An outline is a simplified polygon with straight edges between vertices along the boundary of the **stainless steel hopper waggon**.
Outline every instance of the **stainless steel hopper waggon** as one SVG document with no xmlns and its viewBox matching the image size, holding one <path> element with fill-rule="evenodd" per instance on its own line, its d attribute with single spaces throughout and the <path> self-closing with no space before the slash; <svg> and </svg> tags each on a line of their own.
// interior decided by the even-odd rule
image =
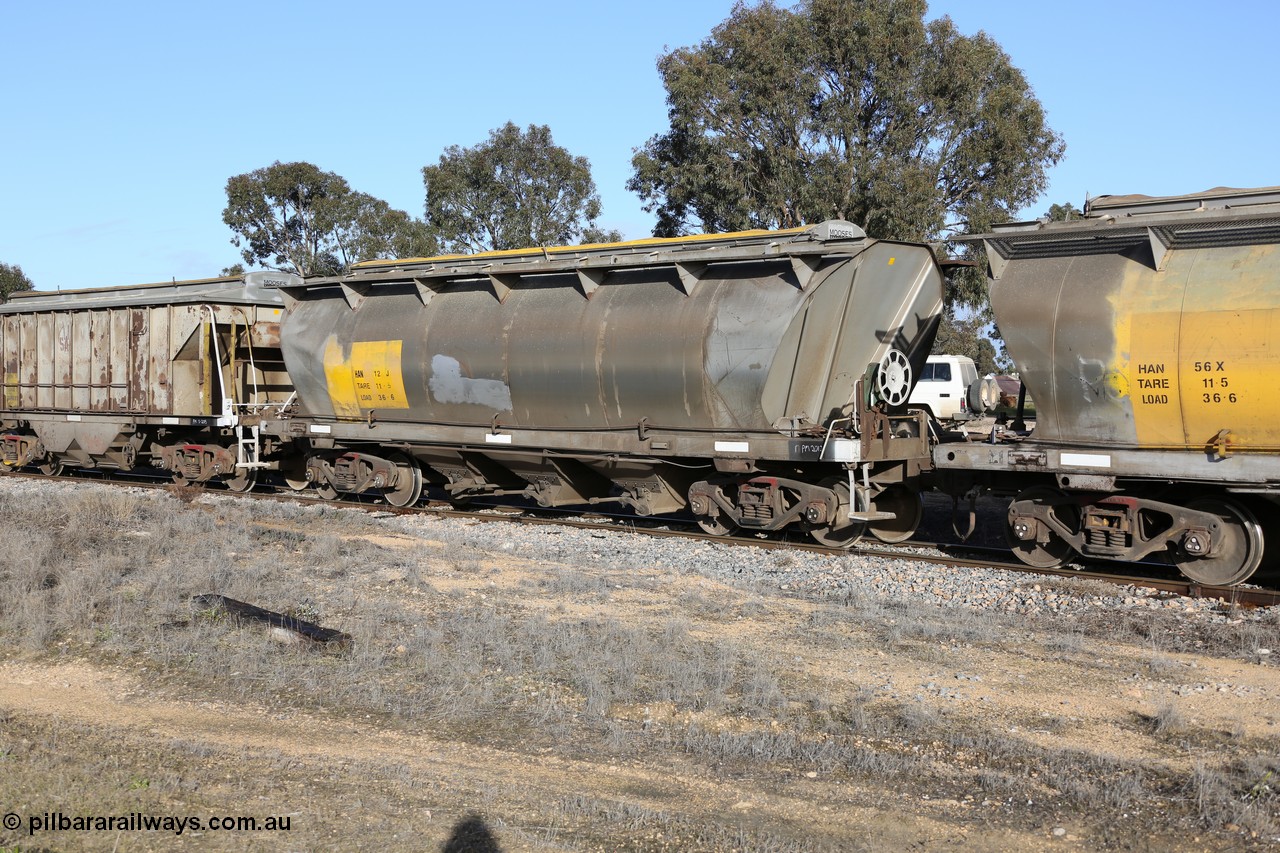
<svg viewBox="0 0 1280 853">
<path fill-rule="evenodd" d="M 1083 218 L 1067 222 L 1013 223 L 967 239 L 984 241 L 990 268 L 992 308 L 1027 392 L 1035 401 L 1035 430 L 993 437 L 991 444 L 943 444 L 934 449 L 940 483 L 955 494 L 976 486 L 1016 495 L 1008 514 L 1008 538 L 1017 555 L 1032 566 L 1059 565 L 1076 554 L 1127 561 L 1165 556 L 1189 578 L 1206 584 L 1234 584 L 1276 564 L 1265 557 L 1266 540 L 1280 534 L 1280 241 L 1280 187 L 1249 190 L 1220 189 L 1178 197 L 1104 196 L 1089 201 Z"/>
<path fill-rule="evenodd" d="M 237 490 L 250 489 L 274 448 L 259 443 L 258 424 L 290 405 L 293 391 L 279 352 L 282 300 L 276 287 L 301 280 L 281 273 L 254 273 L 249 276 L 75 291 L 16 293 L 0 309 L 0 473 L 29 465 L 51 475 L 70 467 L 124 470 L 157 467 L 167 470 L 180 482 L 220 481 Z"/>
<path fill-rule="evenodd" d="M 297 417 L 271 425 L 304 451 L 290 483 L 329 496 L 345 492 L 382 492 L 393 504 L 417 501 L 425 482 L 441 487 L 456 502 L 480 495 L 524 495 L 544 506 L 620 503 L 643 515 L 689 509 L 707 531 L 807 529 L 818 541 L 849 545 L 866 529 L 890 541 L 911 535 L 921 515 L 914 479 L 930 463 L 926 417 L 904 409 L 913 379 L 929 354 L 942 304 L 943 276 L 928 246 L 873 240 L 849 222 L 832 221 L 805 228 L 361 264 L 345 276 L 285 289 L 287 310 L 280 343 L 301 403 Z"/>
</svg>

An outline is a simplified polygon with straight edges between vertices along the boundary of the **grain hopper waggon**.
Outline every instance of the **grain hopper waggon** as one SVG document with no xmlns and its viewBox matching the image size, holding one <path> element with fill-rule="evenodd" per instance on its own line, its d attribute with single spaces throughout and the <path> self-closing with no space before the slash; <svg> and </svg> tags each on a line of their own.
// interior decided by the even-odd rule
<svg viewBox="0 0 1280 853">
<path fill-rule="evenodd" d="M 1133 560 L 1164 553 L 1192 580 L 1218 584 L 1241 583 L 1261 567 L 1267 538 L 1280 535 L 1276 502 L 1280 499 L 1280 187 L 1251 190 L 1217 190 L 1177 197 L 1098 197 L 1087 204 L 1083 218 L 1067 222 L 1013 223 L 970 238 L 986 243 L 993 310 L 1009 351 L 1036 406 L 1035 430 L 984 444 L 942 444 L 934 450 L 940 484 L 956 495 L 976 486 L 1016 495 L 1008 515 L 1008 538 L 1018 556 L 1033 566 L 1057 566 L 1075 554 Z"/>
<path fill-rule="evenodd" d="M 457 502 L 478 495 L 525 495 L 544 505 L 619 503 L 643 514 L 690 509 L 710 532 L 802 526 L 820 541 L 849 544 L 866 528 L 885 539 L 905 539 L 919 522 L 919 499 L 912 485 L 929 460 L 926 416 L 904 410 L 912 379 L 929 353 L 942 305 L 942 274 L 928 246 L 871 239 L 851 223 L 835 221 L 804 228 L 360 264 L 347 275 L 288 288 L 280 348 L 298 393 L 298 412 L 263 428 L 301 450 L 289 483 L 329 495 L 376 490 L 397 504 L 416 501 L 425 482 L 441 487 Z"/>
<path fill-rule="evenodd" d="M 234 489 L 250 489 L 260 469 L 270 466 L 257 435 L 257 422 L 287 406 L 293 391 L 278 351 L 282 300 L 275 286 L 298 278 L 278 273 L 77 291 L 15 293 L 0 311 L 0 472 L 30 465 L 52 475 L 68 466 L 122 470 L 161 466 L 183 482 L 223 481 Z"/>
</svg>

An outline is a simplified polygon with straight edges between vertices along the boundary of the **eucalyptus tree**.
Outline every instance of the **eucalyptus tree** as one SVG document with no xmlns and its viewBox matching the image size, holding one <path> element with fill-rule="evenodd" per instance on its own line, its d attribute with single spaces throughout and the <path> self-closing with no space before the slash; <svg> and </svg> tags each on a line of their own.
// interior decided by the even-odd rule
<svg viewBox="0 0 1280 853">
<path fill-rule="evenodd" d="M 240 248 L 246 264 L 272 266 L 302 275 L 335 274 L 362 260 L 434 254 L 435 246 L 424 223 L 370 195 L 352 190 L 345 178 L 306 162 L 277 163 L 229 178 L 226 187 L 227 203 L 222 220 L 233 230 L 232 244 Z"/>
<path fill-rule="evenodd" d="M 33 283 L 19 265 L 13 265 L 5 263 L 0 263 L 0 303 L 7 301 L 10 293 L 35 289 Z"/>
<path fill-rule="evenodd" d="M 471 147 L 449 146 L 435 164 L 422 168 L 425 193 L 425 222 L 443 249 L 455 252 L 471 252 L 618 240 L 617 232 L 604 232 L 595 225 L 602 209 L 588 160 L 555 144 L 548 126 L 529 125 L 525 131 L 510 122 L 490 132 L 488 140 Z"/>
<path fill-rule="evenodd" d="M 657 66 L 666 89 L 670 127 L 636 150 L 629 186 L 657 216 L 656 236 L 790 226 L 832 218 L 852 220 L 876 237 L 937 241 L 964 230 L 983 230 L 1036 200 L 1047 186 L 1046 170 L 1063 156 L 1064 142 L 1047 124 L 1045 113 L 1023 74 L 988 34 L 962 35 L 947 16 L 927 21 L 925 0 L 806 0 L 789 9 L 767 1 L 752 5 L 739 3 L 700 45 L 672 50 L 659 58 Z M 985 290 L 979 275 L 959 276 L 950 299 L 985 308 Z"/>
</svg>

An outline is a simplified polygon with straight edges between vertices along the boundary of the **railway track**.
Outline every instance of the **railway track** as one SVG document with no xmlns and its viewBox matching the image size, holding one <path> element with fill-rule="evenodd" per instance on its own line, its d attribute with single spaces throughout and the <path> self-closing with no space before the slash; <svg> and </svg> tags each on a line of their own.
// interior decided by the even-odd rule
<svg viewBox="0 0 1280 853">
<path fill-rule="evenodd" d="M 487 503 L 462 510 L 445 501 L 431 501 L 411 507 L 394 507 L 378 499 L 358 500 L 323 500 L 310 493 L 261 485 L 251 491 L 225 493 L 252 500 L 300 501 L 368 510 L 395 515 L 426 514 L 477 521 L 559 526 L 707 542 L 769 550 L 797 550 L 829 555 L 850 555 L 936 564 L 956 568 L 991 568 L 1039 576 L 1087 579 L 1148 590 L 1153 594 L 1219 600 L 1231 606 L 1248 608 L 1280 605 L 1280 590 L 1253 586 L 1233 587 L 1202 585 L 1186 579 L 1106 572 L 1106 564 L 1077 563 L 1055 569 L 1033 568 L 1011 557 L 1009 550 L 987 546 L 944 544 L 911 540 L 892 546 L 855 546 L 846 550 L 793 539 L 766 538 L 761 535 L 714 535 L 702 531 L 693 520 L 636 516 Z M 174 484 L 166 475 L 121 475 L 114 472 L 74 471 L 54 476 L 13 470 L 3 476 L 55 482 L 80 482 L 86 480 L 145 488 L 171 488 Z M 1171 570 L 1158 564 L 1146 564 L 1155 572 Z"/>
<path fill-rule="evenodd" d="M 895 546 L 855 546 L 846 550 L 793 540 L 760 538 L 752 536 L 717 536 L 698 531 L 669 526 L 651 527 L 638 525 L 633 522 L 611 523 L 606 520 L 541 517 L 539 512 L 522 509 L 507 513 L 472 510 L 436 509 L 440 514 L 483 521 L 516 521 L 522 523 L 567 525 L 587 529 L 601 529 L 663 537 L 671 537 L 770 550 L 799 550 L 830 555 L 851 555 L 931 563 L 953 567 L 991 568 L 1033 575 L 1089 579 L 1185 597 L 1215 599 L 1241 607 L 1264 607 L 1280 605 L 1280 590 L 1254 587 L 1221 587 L 1197 584 L 1184 579 L 1160 578 L 1095 570 L 1084 563 L 1055 569 L 1036 568 L 1008 558 L 1011 554 L 1007 549 L 979 546 L 949 545 L 909 540 Z M 1169 568 L 1150 563 L 1153 570 Z M 696 528 L 696 524 L 689 522 L 689 528 Z"/>
</svg>

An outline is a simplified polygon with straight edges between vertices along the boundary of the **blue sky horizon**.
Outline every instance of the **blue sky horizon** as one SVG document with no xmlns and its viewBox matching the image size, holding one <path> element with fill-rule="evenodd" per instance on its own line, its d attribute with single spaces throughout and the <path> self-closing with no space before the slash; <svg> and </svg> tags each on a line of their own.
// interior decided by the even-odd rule
<svg viewBox="0 0 1280 853">
<path fill-rule="evenodd" d="M 8 40 L 0 96 L 10 122 L 0 161 L 0 262 L 20 265 L 40 290 L 71 289 L 212 276 L 241 259 L 221 218 L 227 178 L 280 161 L 304 160 L 345 177 L 352 185 L 420 218 L 423 205 L 421 170 L 451 145 L 474 146 L 505 122 L 549 125 L 556 143 L 590 160 L 604 210 L 598 224 L 632 239 L 650 236 L 654 219 L 625 187 L 634 149 L 667 128 L 665 95 L 654 64 L 663 51 L 700 42 L 732 11 L 732 0 L 652 0 L 643 11 L 579 2 L 532 4 L 496 0 L 482 7 L 373 0 L 356 8 L 334 2 L 259 3 L 230 0 L 221 4 L 4 4 Z M 1267 153 L 1280 128 L 1270 88 L 1278 63 L 1273 41 L 1280 7 L 1250 0 L 1206 8 L 1186 2 L 1080 2 L 1051 8 L 997 1 L 935 0 L 926 17 L 950 16 L 963 33 L 989 33 L 1024 72 L 1068 148 L 1064 160 L 1049 172 L 1049 190 L 1022 214 L 1036 217 L 1054 203 L 1082 205 L 1086 194 L 1178 194 L 1222 186 L 1250 187 L 1280 184 Z"/>
</svg>

